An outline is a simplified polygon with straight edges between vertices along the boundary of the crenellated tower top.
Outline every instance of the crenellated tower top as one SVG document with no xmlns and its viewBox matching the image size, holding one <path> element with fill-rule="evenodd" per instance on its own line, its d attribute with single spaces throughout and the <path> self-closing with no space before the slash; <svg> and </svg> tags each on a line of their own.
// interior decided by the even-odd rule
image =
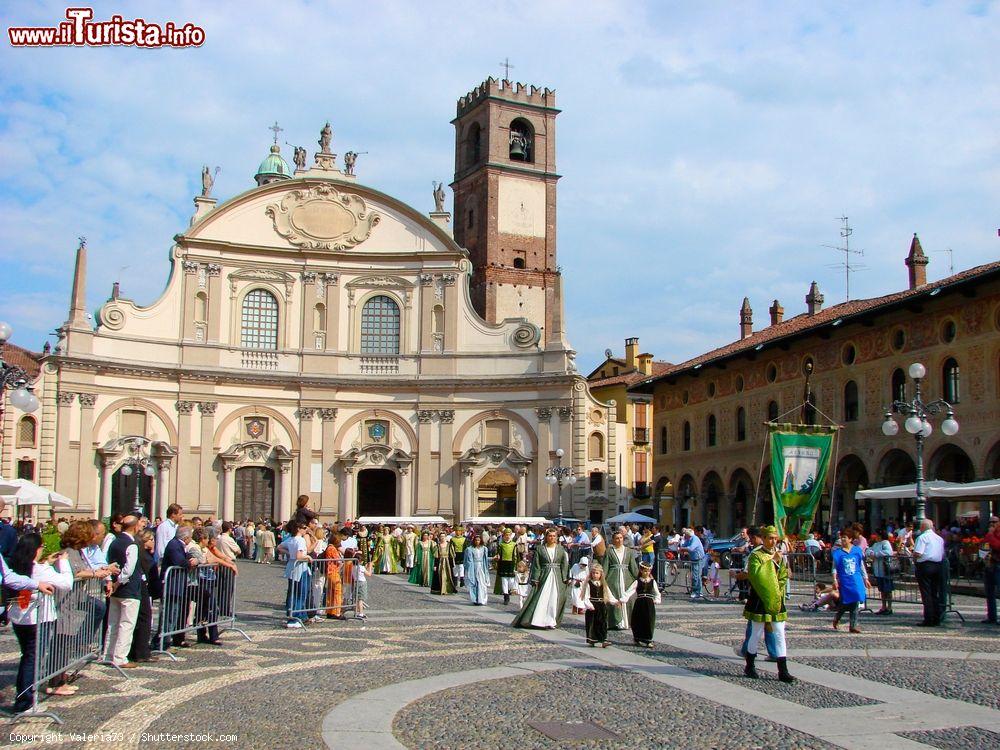
<svg viewBox="0 0 1000 750">
<path fill-rule="evenodd" d="M 461 117 L 473 109 L 484 100 L 490 98 L 496 98 L 547 109 L 556 110 L 556 92 L 552 89 L 512 82 L 508 80 L 500 80 L 490 77 L 458 100 L 456 117 Z"/>
</svg>

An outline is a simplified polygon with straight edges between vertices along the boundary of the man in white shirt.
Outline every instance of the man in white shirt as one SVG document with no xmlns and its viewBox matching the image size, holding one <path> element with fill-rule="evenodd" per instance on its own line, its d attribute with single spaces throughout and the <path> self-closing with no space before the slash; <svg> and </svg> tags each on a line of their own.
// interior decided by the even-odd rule
<svg viewBox="0 0 1000 750">
<path fill-rule="evenodd" d="M 216 548 L 226 554 L 232 560 L 240 559 L 242 551 L 239 544 L 232 536 L 233 526 L 232 522 L 226 521 L 222 523 L 222 530 L 217 539 Z"/>
<path fill-rule="evenodd" d="M 918 625 L 927 627 L 940 625 L 944 613 L 946 601 L 944 560 L 944 541 L 934 530 L 933 520 L 924 518 L 920 524 L 920 533 L 914 544 L 914 556 L 916 564 L 916 578 L 920 591 L 923 608 L 923 621 Z"/>
<path fill-rule="evenodd" d="M 154 553 L 154 561 L 158 563 L 161 559 L 167 544 L 176 536 L 176 531 L 179 525 L 183 520 L 183 510 L 179 504 L 175 503 L 168 506 L 167 511 L 167 518 L 159 524 L 156 530 Z"/>
</svg>

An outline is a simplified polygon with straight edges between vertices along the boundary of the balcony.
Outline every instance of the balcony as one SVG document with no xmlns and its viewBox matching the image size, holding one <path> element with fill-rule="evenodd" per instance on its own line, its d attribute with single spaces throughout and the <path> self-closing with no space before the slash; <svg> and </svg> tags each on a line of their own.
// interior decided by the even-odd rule
<svg viewBox="0 0 1000 750">
<path fill-rule="evenodd" d="M 361 374 L 372 375 L 394 375 L 399 373 L 399 358 L 392 356 L 362 356 L 360 359 L 360 368 Z"/>
<path fill-rule="evenodd" d="M 633 444 L 648 444 L 649 440 L 649 428 L 634 428 L 633 435 Z"/>
</svg>

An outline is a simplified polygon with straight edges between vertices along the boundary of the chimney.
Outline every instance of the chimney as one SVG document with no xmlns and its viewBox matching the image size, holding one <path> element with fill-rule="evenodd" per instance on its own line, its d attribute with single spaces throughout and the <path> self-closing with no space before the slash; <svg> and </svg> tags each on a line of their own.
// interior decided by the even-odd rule
<svg viewBox="0 0 1000 750">
<path fill-rule="evenodd" d="M 118 300 L 120 296 L 120 282 L 116 281 L 113 284 L 112 291 L 110 299 L 113 300 Z"/>
<path fill-rule="evenodd" d="M 740 340 L 745 339 L 753 334 L 752 311 L 748 298 L 745 296 L 740 311 Z"/>
<path fill-rule="evenodd" d="M 809 315 L 814 315 L 821 311 L 824 301 L 824 297 L 820 291 L 817 283 L 814 280 L 811 284 L 809 291 L 805 299 Z"/>
<path fill-rule="evenodd" d="M 646 376 L 652 375 L 652 365 L 653 355 L 649 353 L 643 353 L 638 356 L 638 369 Z"/>
<path fill-rule="evenodd" d="M 637 359 L 639 352 L 639 339 L 635 337 L 625 339 L 625 356 L 626 368 L 631 369 L 637 369 L 638 366 Z"/>
<path fill-rule="evenodd" d="M 909 289 L 913 290 L 927 283 L 926 272 L 926 267 L 929 262 L 929 260 L 922 249 L 918 236 L 915 232 L 911 243 L 908 256 L 905 261 L 909 272 Z"/>
<path fill-rule="evenodd" d="M 783 321 L 784 308 L 780 304 L 776 298 L 769 309 L 770 317 L 770 325 L 775 326 Z"/>
</svg>

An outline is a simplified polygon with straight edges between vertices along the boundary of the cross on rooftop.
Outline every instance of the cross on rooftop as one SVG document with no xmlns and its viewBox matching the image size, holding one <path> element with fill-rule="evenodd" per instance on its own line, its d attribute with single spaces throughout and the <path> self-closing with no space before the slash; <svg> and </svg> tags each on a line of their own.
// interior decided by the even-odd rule
<svg viewBox="0 0 1000 750">
<path fill-rule="evenodd" d="M 505 57 L 504 61 L 500 63 L 500 66 L 505 69 L 504 80 L 510 80 L 509 73 L 510 69 L 516 67 L 509 63 L 509 58 Z"/>
<path fill-rule="evenodd" d="M 278 124 L 276 120 L 274 124 L 268 128 L 274 133 L 274 144 L 278 144 L 278 134 L 284 130 Z"/>
</svg>

